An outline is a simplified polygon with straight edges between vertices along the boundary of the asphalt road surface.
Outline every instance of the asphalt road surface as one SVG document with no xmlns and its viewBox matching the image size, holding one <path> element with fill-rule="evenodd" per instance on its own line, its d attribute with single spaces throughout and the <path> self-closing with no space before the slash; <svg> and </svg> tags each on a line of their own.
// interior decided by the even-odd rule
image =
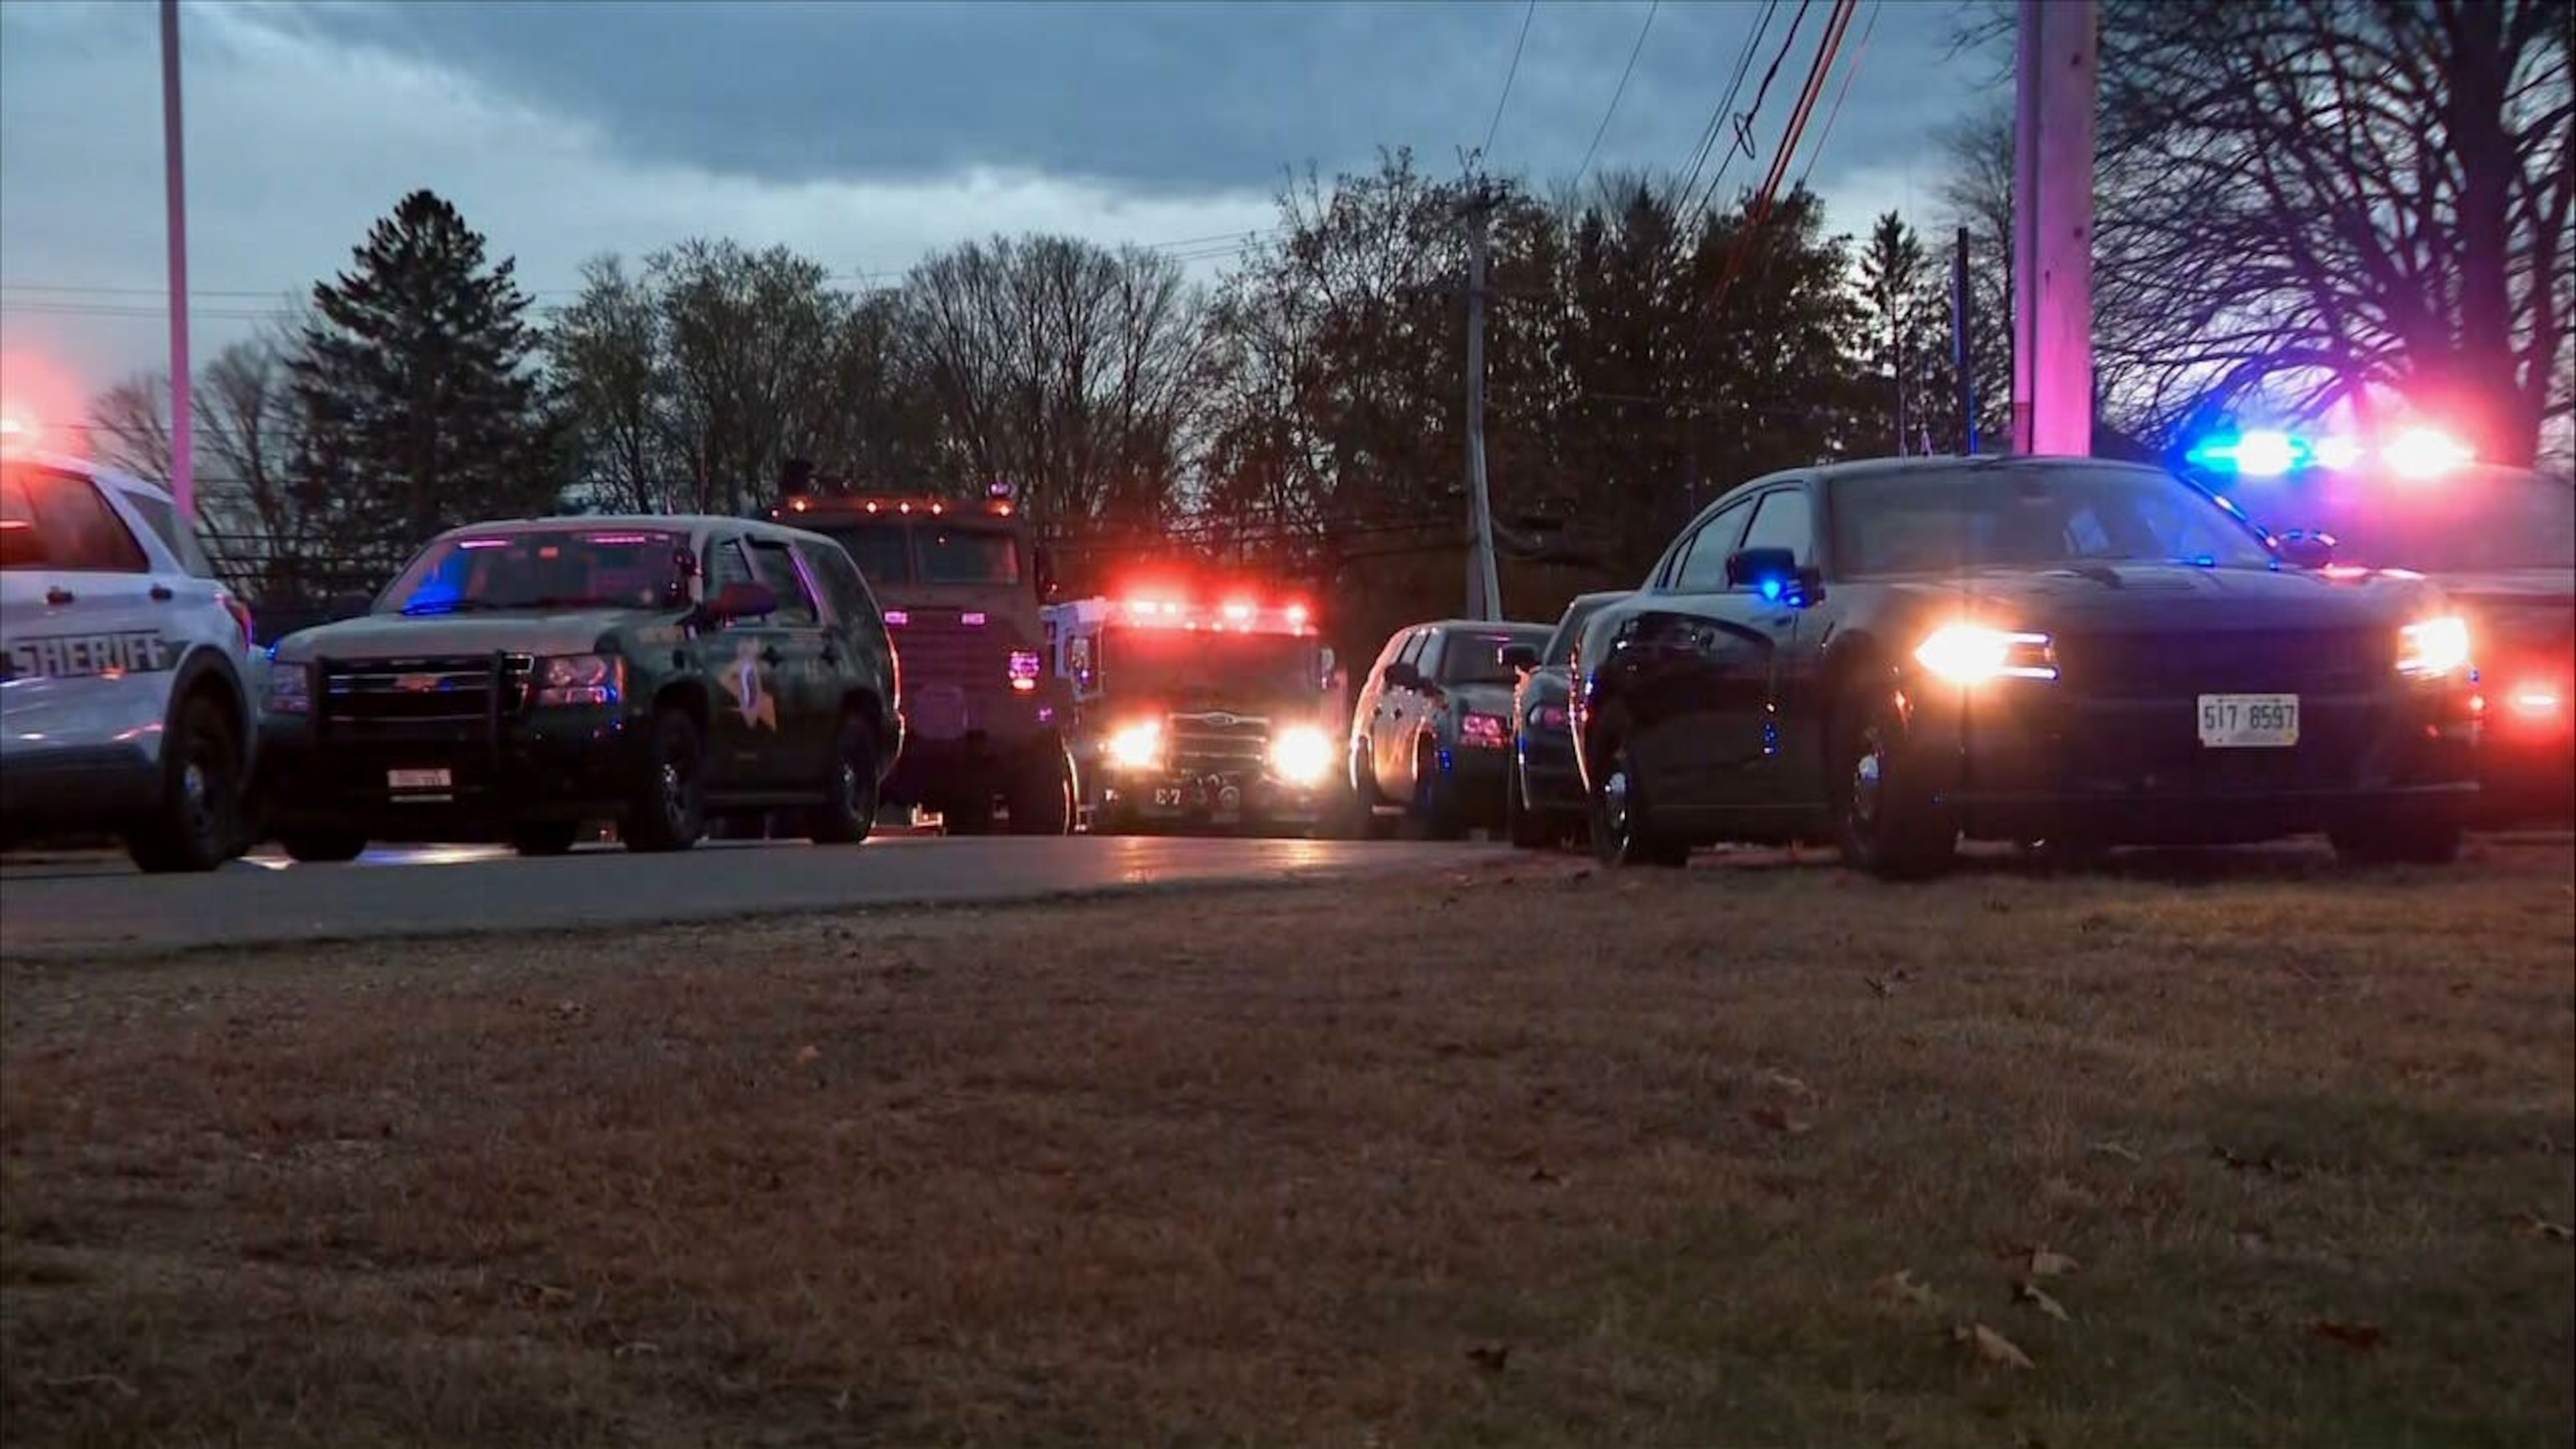
<svg viewBox="0 0 2576 1449">
<path fill-rule="evenodd" d="M 543 930 L 714 920 L 884 904 L 997 902 L 1126 889 L 1355 874 L 1431 867 L 1490 855 L 1494 847 L 1419 843 L 1177 838 L 950 838 L 924 836 L 879 839 L 857 848 L 822 848 L 800 843 L 708 844 L 679 855 L 636 855 L 609 847 L 552 859 L 522 859 L 496 847 L 416 847 L 379 850 L 350 865 L 293 865 L 265 851 L 206 875 L 144 877 L 111 857 L 34 857 L 0 869 L 0 955 L 66 957 L 215 945 L 240 946 L 323 939 L 365 939 L 495 930 Z"/>
</svg>

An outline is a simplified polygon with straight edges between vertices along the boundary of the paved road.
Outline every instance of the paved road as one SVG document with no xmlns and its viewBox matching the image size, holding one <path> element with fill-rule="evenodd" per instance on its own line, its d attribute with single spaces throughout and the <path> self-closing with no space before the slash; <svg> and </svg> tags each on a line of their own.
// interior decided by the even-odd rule
<svg viewBox="0 0 2576 1449">
<path fill-rule="evenodd" d="M 74 956 L 182 947 L 708 920 L 875 904 L 1002 901 L 1152 886 L 1358 874 L 1436 866 L 1492 853 L 1493 846 L 1267 840 L 1066 837 L 959 839 L 927 837 L 878 839 L 854 850 L 789 843 L 710 844 L 679 855 L 635 855 L 608 848 L 550 860 L 523 860 L 495 847 L 430 847 L 374 852 L 352 866 L 295 866 L 264 853 L 208 875 L 144 877 L 104 858 L 39 858 L 0 869 L 0 955 Z"/>
</svg>

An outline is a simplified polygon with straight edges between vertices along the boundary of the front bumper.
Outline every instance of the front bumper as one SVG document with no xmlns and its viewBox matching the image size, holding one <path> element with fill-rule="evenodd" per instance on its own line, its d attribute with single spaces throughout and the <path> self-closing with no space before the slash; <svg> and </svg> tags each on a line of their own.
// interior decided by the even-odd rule
<svg viewBox="0 0 2576 1449">
<path fill-rule="evenodd" d="M 1250 770 L 1199 773 L 1111 771 L 1102 776 L 1094 826 L 1107 832 L 1147 824 L 1169 828 L 1310 828 L 1321 824 L 1329 816 L 1332 779 L 1303 787 Z"/>
<path fill-rule="evenodd" d="M 2110 845 L 2232 845 L 2347 827 L 2366 830 L 2409 818 L 2466 819 L 2478 799 L 2478 727 L 2466 686 L 2396 682 L 2368 692 L 2302 696 L 2297 743 L 2284 747 L 2210 747 L 2198 738 L 2196 696 L 2101 699 L 2069 695 L 2044 682 L 2007 681 L 1963 696 L 1954 691 L 1919 690 L 1910 702 L 1914 759 L 1966 836 L 1988 839 L 2085 838 Z"/>
<path fill-rule="evenodd" d="M 471 840 L 497 836 L 516 823 L 621 818 L 642 774 L 645 739 L 620 710 L 605 708 L 548 708 L 504 719 L 495 724 L 332 721 L 318 739 L 309 718 L 270 716 L 262 723 L 258 789 L 271 829 L 318 828 L 357 830 L 378 841 Z M 394 786 L 394 772 L 443 772 L 445 785 Z"/>
</svg>

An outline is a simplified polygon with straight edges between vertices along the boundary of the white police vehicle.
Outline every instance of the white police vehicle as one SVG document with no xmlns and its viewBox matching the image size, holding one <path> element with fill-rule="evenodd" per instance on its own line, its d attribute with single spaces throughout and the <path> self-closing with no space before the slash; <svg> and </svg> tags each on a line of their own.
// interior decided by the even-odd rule
<svg viewBox="0 0 2576 1449">
<path fill-rule="evenodd" d="M 257 733 L 249 680 L 250 614 L 219 581 L 166 491 L 78 458 L 20 448 L 24 431 L 0 427 L 0 837 L 23 839 L 97 834 L 122 836 L 135 863 L 148 872 L 211 870 L 247 845 L 243 805 Z"/>
</svg>

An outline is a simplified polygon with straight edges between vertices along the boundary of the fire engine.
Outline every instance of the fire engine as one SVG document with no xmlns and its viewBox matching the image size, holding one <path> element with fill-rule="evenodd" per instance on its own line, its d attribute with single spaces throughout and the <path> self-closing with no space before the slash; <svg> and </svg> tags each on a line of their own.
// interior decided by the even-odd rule
<svg viewBox="0 0 2576 1449">
<path fill-rule="evenodd" d="M 1332 650 L 1322 645 L 1307 605 L 1292 601 L 1263 601 L 1250 589 L 1220 589 L 1210 598 L 1170 589 L 1066 602 L 1046 609 L 1054 669 L 1074 700 L 1073 743 L 1093 833 L 1116 834 L 1153 830 L 1241 830 L 1256 833 L 1313 833 L 1328 827 L 1345 792 L 1338 777 L 1344 708 Z"/>
<path fill-rule="evenodd" d="M 981 498 L 803 492 L 801 475 L 791 474 L 790 487 L 770 517 L 842 543 L 877 601 L 897 653 L 899 693 L 906 723 L 905 750 L 883 793 L 889 806 L 936 812 L 948 834 L 979 834 L 993 829 L 997 806 L 1013 834 L 1065 834 L 1075 825 L 1076 780 L 1065 737 L 1069 703 L 1062 682 L 1047 671 L 1041 616 L 1045 563 L 1008 482 L 990 483 Z"/>
</svg>

